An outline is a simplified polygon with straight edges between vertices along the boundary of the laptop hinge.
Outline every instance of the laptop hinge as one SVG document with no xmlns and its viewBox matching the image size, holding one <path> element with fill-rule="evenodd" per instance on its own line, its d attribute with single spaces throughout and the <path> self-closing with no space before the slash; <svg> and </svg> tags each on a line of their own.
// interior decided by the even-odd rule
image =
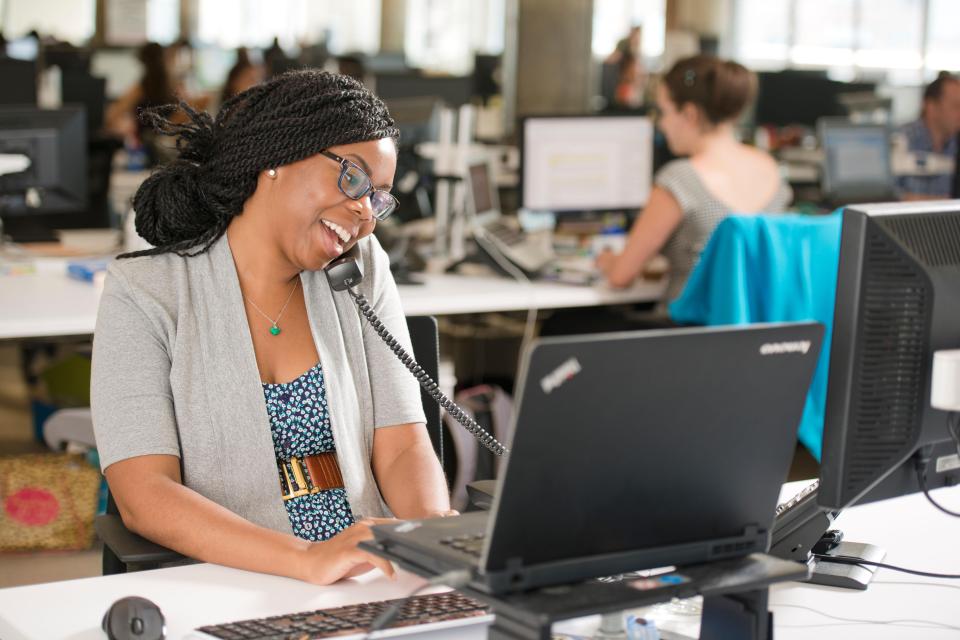
<svg viewBox="0 0 960 640">
<path fill-rule="evenodd" d="M 506 570 L 509 572 L 523 570 L 523 562 L 522 558 L 516 557 L 511 557 L 506 560 L 505 565 Z"/>
</svg>

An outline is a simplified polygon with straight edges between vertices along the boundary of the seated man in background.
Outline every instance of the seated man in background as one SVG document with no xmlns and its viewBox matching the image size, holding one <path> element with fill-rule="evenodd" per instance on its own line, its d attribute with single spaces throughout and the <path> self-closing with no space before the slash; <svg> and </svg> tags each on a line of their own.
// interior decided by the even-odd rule
<svg viewBox="0 0 960 640">
<path fill-rule="evenodd" d="M 921 115 L 919 119 L 904 126 L 900 132 L 906 137 L 908 151 L 919 155 L 928 154 L 941 154 L 955 159 L 957 152 L 957 135 L 960 130 L 960 78 L 942 71 L 924 91 Z M 949 172 L 937 175 L 910 175 L 897 177 L 897 187 L 902 200 L 930 200 L 950 198 L 952 177 Z"/>
</svg>

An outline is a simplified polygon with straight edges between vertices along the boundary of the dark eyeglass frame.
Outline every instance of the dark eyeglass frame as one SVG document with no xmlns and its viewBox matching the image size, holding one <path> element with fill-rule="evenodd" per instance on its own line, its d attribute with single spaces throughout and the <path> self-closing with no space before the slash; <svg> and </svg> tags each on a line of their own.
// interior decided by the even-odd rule
<svg viewBox="0 0 960 640">
<path fill-rule="evenodd" d="M 346 196 L 354 200 L 360 200 L 367 195 L 371 195 L 371 208 L 376 219 L 381 221 L 386 219 L 396 210 L 399 205 L 398 199 L 388 191 L 376 188 L 368 174 L 357 164 L 327 150 L 322 150 L 321 154 L 339 163 L 341 167 L 340 174 L 338 178 L 338 189 Z M 358 196 L 351 195 L 343 185 L 347 172 L 351 168 L 359 172 L 367 180 L 367 186 Z M 377 201 L 373 194 L 380 194 L 386 198 L 386 209 L 381 212 L 377 211 Z"/>
</svg>

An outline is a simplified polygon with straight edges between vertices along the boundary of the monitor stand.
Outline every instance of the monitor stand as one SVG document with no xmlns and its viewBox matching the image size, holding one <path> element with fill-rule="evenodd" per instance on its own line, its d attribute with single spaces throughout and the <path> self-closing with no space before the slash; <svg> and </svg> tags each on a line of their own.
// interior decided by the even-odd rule
<svg viewBox="0 0 960 640">
<path fill-rule="evenodd" d="M 878 569 L 876 566 L 839 563 L 813 557 L 807 562 L 812 571 L 808 583 L 858 590 L 866 590 Z M 870 544 L 844 541 L 822 555 L 831 556 L 843 556 L 859 558 L 872 562 L 882 562 L 887 554 L 883 548 Z"/>
</svg>

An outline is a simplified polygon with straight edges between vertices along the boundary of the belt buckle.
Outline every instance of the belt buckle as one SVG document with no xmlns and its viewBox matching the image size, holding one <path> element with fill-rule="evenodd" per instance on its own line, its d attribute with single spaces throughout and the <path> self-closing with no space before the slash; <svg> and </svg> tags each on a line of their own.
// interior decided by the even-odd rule
<svg viewBox="0 0 960 640">
<path fill-rule="evenodd" d="M 309 470 L 305 468 L 300 458 L 292 456 L 288 462 L 280 460 L 282 499 L 286 501 L 299 497 L 313 493 L 317 493 L 319 489 L 313 486 L 312 478 L 309 477 Z M 291 470 L 293 476 L 291 480 Z"/>
</svg>

